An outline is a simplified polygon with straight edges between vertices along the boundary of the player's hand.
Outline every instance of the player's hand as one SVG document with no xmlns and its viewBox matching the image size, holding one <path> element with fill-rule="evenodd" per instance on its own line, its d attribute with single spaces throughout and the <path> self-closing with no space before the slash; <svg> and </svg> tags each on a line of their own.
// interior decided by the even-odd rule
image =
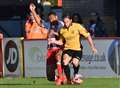
<svg viewBox="0 0 120 88">
<path fill-rule="evenodd" d="M 94 46 L 92 49 L 92 50 L 94 54 L 97 54 L 98 51 L 97 50 Z"/>
<path fill-rule="evenodd" d="M 52 44 L 50 43 L 55 43 L 56 39 L 54 38 L 48 38 L 48 45 Z"/>
</svg>

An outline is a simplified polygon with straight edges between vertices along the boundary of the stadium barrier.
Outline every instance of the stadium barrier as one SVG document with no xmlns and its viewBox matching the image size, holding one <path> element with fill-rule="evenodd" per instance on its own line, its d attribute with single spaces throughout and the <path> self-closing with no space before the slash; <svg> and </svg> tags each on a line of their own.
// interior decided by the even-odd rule
<svg viewBox="0 0 120 88">
<path fill-rule="evenodd" d="M 95 54 L 92 53 L 90 48 L 86 40 L 84 40 L 82 41 L 83 47 L 83 55 L 82 59 L 80 63 L 81 63 L 80 72 L 78 73 L 85 75 L 83 76 L 92 77 L 115 77 L 119 75 L 120 75 L 120 40 L 114 39 L 94 39 L 94 43 L 98 51 L 98 52 L 99 53 Z"/>
<path fill-rule="evenodd" d="M 22 58 L 22 55 L 21 50 L 22 52 L 22 47 L 21 38 L 4 38 L 3 41 L 3 76 L 6 77 L 21 77 L 22 75 L 22 68 L 21 68 L 23 63 L 21 63 L 22 61 L 21 62 Z"/>
<path fill-rule="evenodd" d="M 2 52 L 0 52 L 1 56 L 0 57 L 0 76 L 7 77 L 24 77 L 46 77 L 46 63 L 47 45 L 47 40 L 21 40 L 21 38 L 4 38 L 0 45 Z M 120 40 L 118 39 L 94 39 L 94 43 L 97 49 L 98 49 L 98 53 L 97 54 L 93 54 L 86 40 L 82 40 L 83 48 L 83 55 L 82 59 L 80 63 L 81 65 L 79 73 L 86 77 L 113 77 L 120 76 Z"/>
<path fill-rule="evenodd" d="M 46 63 L 47 49 L 47 40 L 24 40 L 23 44 L 24 46 L 24 72 L 25 70 L 24 75 L 26 77 L 46 77 Z"/>
</svg>

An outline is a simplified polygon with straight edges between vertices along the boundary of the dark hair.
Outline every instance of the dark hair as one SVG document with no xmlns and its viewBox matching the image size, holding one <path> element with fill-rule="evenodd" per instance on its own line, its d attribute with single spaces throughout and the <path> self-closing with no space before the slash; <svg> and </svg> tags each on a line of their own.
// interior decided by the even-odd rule
<svg viewBox="0 0 120 88">
<path fill-rule="evenodd" d="M 50 12 L 49 12 L 48 16 L 52 15 L 56 16 L 56 13 L 52 11 Z"/>
<path fill-rule="evenodd" d="M 71 13 L 66 13 L 64 14 L 63 15 L 63 19 L 66 18 L 72 19 L 72 17 Z"/>
</svg>

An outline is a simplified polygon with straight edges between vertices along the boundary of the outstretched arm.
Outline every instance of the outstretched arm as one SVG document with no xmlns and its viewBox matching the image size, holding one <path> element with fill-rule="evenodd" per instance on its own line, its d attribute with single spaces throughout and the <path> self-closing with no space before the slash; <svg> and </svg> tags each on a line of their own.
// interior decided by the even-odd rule
<svg viewBox="0 0 120 88">
<path fill-rule="evenodd" d="M 41 20 L 41 19 L 37 14 L 35 10 L 36 7 L 32 2 L 29 7 L 32 14 L 34 18 L 37 23 L 37 24 L 41 26 L 42 25 Z"/>
</svg>

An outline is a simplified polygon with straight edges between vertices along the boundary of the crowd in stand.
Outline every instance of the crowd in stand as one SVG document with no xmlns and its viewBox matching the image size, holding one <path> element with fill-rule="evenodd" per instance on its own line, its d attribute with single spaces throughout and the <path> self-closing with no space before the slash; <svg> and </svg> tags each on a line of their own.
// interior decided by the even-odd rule
<svg viewBox="0 0 120 88">
<path fill-rule="evenodd" d="M 79 13 L 73 12 L 72 17 L 73 22 L 75 22 L 80 24 L 86 28 L 89 33 L 90 31 L 91 36 L 94 37 L 107 37 L 108 35 L 106 30 L 107 30 L 102 19 L 98 13 L 96 12 L 91 12 L 90 17 L 91 18 L 89 18 L 87 23 L 84 23 L 82 18 Z M 37 0 L 41 2 L 35 2 L 38 3 L 34 5 L 36 5 L 36 11 L 39 17 L 41 17 L 42 20 L 41 20 L 44 25 L 41 26 L 44 28 L 40 28 L 43 29 L 47 28 L 48 30 L 47 26 L 48 26 L 50 25 L 45 22 L 48 22 L 49 24 L 49 20 L 48 16 L 50 11 L 52 11 L 51 7 L 54 7 L 54 0 L 51 0 L 51 2 L 48 0 Z M 43 35 L 39 32 L 41 31 L 38 31 L 30 33 L 30 30 L 37 29 L 39 29 L 35 27 L 37 27 L 37 25 L 35 26 L 31 26 L 36 24 L 35 23 L 34 18 L 31 18 L 31 13 L 29 13 L 29 20 L 27 16 L 27 18 L 25 26 L 26 31 L 26 35 L 25 38 L 29 39 L 33 39 L 31 38 L 36 39 L 34 38 L 39 39 L 41 39 Z M 28 26 L 29 25 L 31 24 L 30 28 L 28 29 L 27 25 Z M 40 37 L 39 33 L 40 33 L 42 35 Z M 28 37 L 29 35 L 30 34 L 31 37 Z M 44 39 L 46 38 L 44 37 L 43 37 Z M 46 26 L 44 27 L 42 26 Z M 27 31 L 29 30 L 29 32 Z"/>
</svg>

